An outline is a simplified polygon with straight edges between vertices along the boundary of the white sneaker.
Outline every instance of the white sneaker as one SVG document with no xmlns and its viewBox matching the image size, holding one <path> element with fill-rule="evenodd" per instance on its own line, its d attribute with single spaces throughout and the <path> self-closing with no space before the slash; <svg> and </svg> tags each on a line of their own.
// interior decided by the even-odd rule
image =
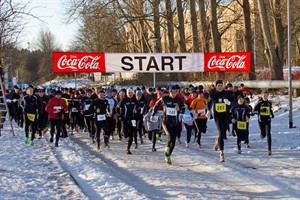
<svg viewBox="0 0 300 200">
<path fill-rule="evenodd" d="M 186 146 L 186 148 L 189 148 L 189 143 L 185 142 Z"/>
<path fill-rule="evenodd" d="M 241 154 L 241 150 L 238 150 L 238 154 Z"/>
</svg>

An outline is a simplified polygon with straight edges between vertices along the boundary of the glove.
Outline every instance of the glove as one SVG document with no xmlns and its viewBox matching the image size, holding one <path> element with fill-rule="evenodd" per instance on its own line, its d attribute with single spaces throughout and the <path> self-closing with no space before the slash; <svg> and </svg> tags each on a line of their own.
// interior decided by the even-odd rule
<svg viewBox="0 0 300 200">
<path fill-rule="evenodd" d="M 224 103 L 229 106 L 231 105 L 231 103 L 228 99 L 224 99 Z"/>
<path fill-rule="evenodd" d="M 232 124 L 235 124 L 237 122 L 235 121 L 237 120 L 233 119 L 231 120 Z"/>
</svg>

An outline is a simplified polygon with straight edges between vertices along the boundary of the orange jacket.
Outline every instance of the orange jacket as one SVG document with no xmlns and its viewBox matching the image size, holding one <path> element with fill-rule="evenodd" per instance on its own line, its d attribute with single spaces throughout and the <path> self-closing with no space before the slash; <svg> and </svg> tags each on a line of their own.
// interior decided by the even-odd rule
<svg viewBox="0 0 300 200">
<path fill-rule="evenodd" d="M 198 119 L 204 119 L 208 118 L 206 116 L 206 109 L 207 99 L 205 98 L 197 98 L 193 100 L 190 106 L 194 111 Z"/>
</svg>

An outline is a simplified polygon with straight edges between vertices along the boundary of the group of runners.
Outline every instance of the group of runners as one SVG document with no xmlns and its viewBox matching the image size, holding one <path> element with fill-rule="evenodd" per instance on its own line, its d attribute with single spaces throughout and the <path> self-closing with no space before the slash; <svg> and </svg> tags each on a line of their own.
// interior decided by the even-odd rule
<svg viewBox="0 0 300 200">
<path fill-rule="evenodd" d="M 91 142 L 96 144 L 96 149 L 100 151 L 100 143 L 106 148 L 110 148 L 110 140 L 115 139 L 123 140 L 124 138 L 128 140 L 126 154 L 131 154 L 131 147 L 134 141 L 134 148 L 138 148 L 139 143 L 143 145 L 145 136 L 152 141 L 151 151 L 156 151 L 156 141 L 161 139 L 162 133 L 167 135 L 167 143 L 165 151 L 165 161 L 171 165 L 171 156 L 176 143 L 181 143 L 181 134 L 185 129 L 186 137 L 186 148 L 190 145 L 192 134 L 194 134 L 199 148 L 201 148 L 201 136 L 207 132 L 207 118 L 214 119 L 218 132 L 218 136 L 215 141 L 214 149 L 220 151 L 220 161 L 225 162 L 224 149 L 224 141 L 227 137 L 227 133 L 237 138 L 237 153 L 241 153 L 241 142 L 244 141 L 246 147 L 249 148 L 249 117 L 258 114 L 258 122 L 261 133 L 261 138 L 267 137 L 268 147 L 268 155 L 272 155 L 271 146 L 271 120 L 274 116 L 272 109 L 272 104 L 268 99 L 268 90 L 263 91 L 259 100 L 253 108 L 249 104 L 253 93 L 242 85 L 234 86 L 230 83 L 225 84 L 220 79 L 207 89 L 203 85 L 196 86 L 190 85 L 186 88 L 181 88 L 177 85 L 166 88 L 130 88 L 117 90 L 113 87 L 103 88 L 90 88 L 77 90 L 70 88 L 51 89 L 47 88 L 35 88 L 31 85 L 22 92 L 16 85 L 13 91 L 6 96 L 9 107 L 10 120 L 14 120 L 20 127 L 24 127 L 25 133 L 24 144 L 29 145 L 34 145 L 34 139 L 41 139 L 50 126 L 50 141 L 58 148 L 60 137 L 64 138 L 81 130 L 89 135 Z"/>
</svg>

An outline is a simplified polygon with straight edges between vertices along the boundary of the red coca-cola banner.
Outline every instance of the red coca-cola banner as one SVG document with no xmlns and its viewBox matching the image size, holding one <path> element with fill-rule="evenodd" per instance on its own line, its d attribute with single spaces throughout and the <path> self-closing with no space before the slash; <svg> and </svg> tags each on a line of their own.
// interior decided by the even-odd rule
<svg viewBox="0 0 300 200">
<path fill-rule="evenodd" d="M 250 70 L 251 53 L 249 52 L 232 52 L 228 53 L 205 53 L 204 56 L 204 71 L 207 72 L 230 72 L 234 71 L 243 72 L 249 72 Z"/>
<path fill-rule="evenodd" d="M 106 72 L 105 63 L 105 54 L 103 53 L 88 53 L 68 52 L 53 52 L 53 72 L 56 73 L 73 73 L 77 72 L 79 73 L 100 72 Z"/>
</svg>

